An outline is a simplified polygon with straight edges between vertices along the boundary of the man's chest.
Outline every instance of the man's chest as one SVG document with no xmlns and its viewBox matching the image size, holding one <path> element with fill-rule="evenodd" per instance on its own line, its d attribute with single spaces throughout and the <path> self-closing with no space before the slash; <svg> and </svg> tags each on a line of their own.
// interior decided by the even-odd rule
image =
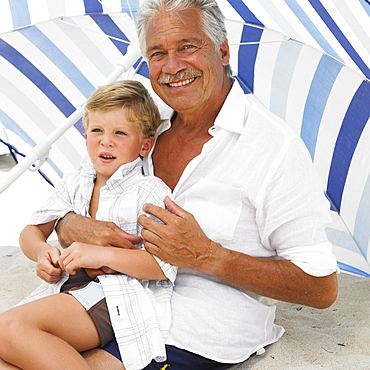
<svg viewBox="0 0 370 370">
<path fill-rule="evenodd" d="M 180 179 L 187 165 L 197 156 L 201 153 L 205 141 L 199 141 L 191 142 L 179 139 L 168 139 L 159 137 L 152 157 L 154 169 L 154 174 L 161 179 L 173 190 Z"/>
</svg>

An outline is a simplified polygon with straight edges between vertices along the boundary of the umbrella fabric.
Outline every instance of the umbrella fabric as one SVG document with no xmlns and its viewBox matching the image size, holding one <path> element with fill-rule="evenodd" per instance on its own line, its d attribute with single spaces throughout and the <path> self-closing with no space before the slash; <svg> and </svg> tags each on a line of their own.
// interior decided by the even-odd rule
<svg viewBox="0 0 370 370">
<path fill-rule="evenodd" d="M 1 35 L 0 42 L 0 64 L 1 68 L 0 81 L 0 123 L 23 140 L 19 145 L 25 153 L 58 127 L 78 108 L 84 103 L 92 91 L 96 89 L 116 67 L 126 53 L 128 45 L 136 38 L 135 26 L 129 15 L 123 12 L 111 14 L 95 13 L 101 6 L 94 13 L 70 17 L 61 17 L 21 28 Z M 55 143 L 44 170 L 54 183 L 65 173 L 75 170 L 85 153 L 85 147 L 81 122 L 77 122 L 74 128 L 70 130 Z M 20 26 L 18 18 L 23 18 L 19 16 L 14 20 Z M 18 6 L 23 2 L 13 2 Z"/>
<path fill-rule="evenodd" d="M 370 186 L 369 120 L 370 6 L 366 0 L 243 0 L 218 0 L 219 4 L 225 16 L 231 48 L 231 64 L 233 71 L 247 93 L 254 93 L 265 106 L 282 119 L 304 140 L 332 205 L 333 223 L 327 230 L 341 267 L 345 270 L 364 275 L 370 274 L 369 232 Z M 129 43 L 137 43 L 134 23 L 137 1 L 131 2 L 130 8 L 125 1 L 109 0 L 61 0 L 57 2 L 44 0 L 8 0 L 0 3 L 0 26 L 4 33 L 0 35 L 0 122 L 10 132 L 15 142 L 26 149 L 33 146 L 57 127 L 75 110 L 83 104 L 91 92 L 109 76 L 125 54 Z M 75 169 L 85 153 L 81 122 L 77 123 L 54 145 L 44 170 L 55 183 L 64 173 Z M 139 60 L 134 67 L 119 78 L 133 78 L 141 80 L 150 88 L 147 82 L 147 66 Z"/>
<path fill-rule="evenodd" d="M 370 136 L 369 118 L 370 102 L 369 66 L 370 62 L 370 22 L 369 18 L 370 6 L 366 1 L 287 1 L 282 0 L 274 1 L 231 0 L 227 2 L 219 1 L 225 15 L 234 20 L 231 24 L 232 44 L 240 44 L 259 41 L 256 45 L 238 46 L 237 64 L 233 68 L 246 90 L 254 93 L 266 107 L 286 122 L 304 140 L 320 176 L 325 191 L 332 205 L 333 224 L 327 230 L 340 266 L 344 270 L 369 277 L 370 245 L 370 154 L 369 148 Z M 241 19 L 245 22 L 261 26 L 256 27 L 238 23 Z"/>
</svg>

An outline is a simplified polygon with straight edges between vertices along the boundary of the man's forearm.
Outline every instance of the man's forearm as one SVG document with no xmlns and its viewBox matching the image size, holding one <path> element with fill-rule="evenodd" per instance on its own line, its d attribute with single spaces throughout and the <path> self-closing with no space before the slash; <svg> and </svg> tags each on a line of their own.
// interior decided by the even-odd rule
<svg viewBox="0 0 370 370">
<path fill-rule="evenodd" d="M 138 244 L 141 240 L 141 237 L 129 234 L 125 232 L 112 222 L 101 221 L 69 212 L 63 219 L 59 220 L 56 230 L 58 235 L 59 241 L 63 248 L 66 248 L 74 242 L 78 242 L 103 246 L 107 246 L 109 245 L 124 248 L 135 248 L 134 244 Z"/>
<path fill-rule="evenodd" d="M 55 230 L 58 236 L 58 241 L 62 248 L 67 248 L 73 241 L 74 240 L 69 240 L 68 237 L 69 236 L 65 231 L 69 230 L 68 229 L 68 221 L 71 221 L 76 214 L 73 212 L 68 212 L 65 216 L 58 221 L 56 225 Z"/>
<path fill-rule="evenodd" d="M 336 273 L 323 277 L 315 277 L 306 273 L 290 261 L 284 260 L 275 260 L 263 259 L 249 256 L 242 253 L 226 249 L 217 243 L 212 243 L 209 255 L 199 265 L 198 270 L 205 273 L 212 275 L 226 282 L 260 295 L 279 300 L 311 306 L 317 308 L 326 308 L 333 304 L 337 296 L 337 282 Z"/>
</svg>

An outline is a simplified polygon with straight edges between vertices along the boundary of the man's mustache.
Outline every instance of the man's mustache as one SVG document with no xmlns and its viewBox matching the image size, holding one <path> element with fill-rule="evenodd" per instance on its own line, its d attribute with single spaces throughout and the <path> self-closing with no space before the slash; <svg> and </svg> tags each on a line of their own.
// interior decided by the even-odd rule
<svg viewBox="0 0 370 370">
<path fill-rule="evenodd" d="M 166 74 L 158 78 L 157 82 L 161 84 L 166 84 L 171 83 L 175 81 L 184 80 L 199 77 L 203 76 L 201 71 L 190 70 L 186 70 L 188 71 L 182 71 L 175 74 L 174 75 L 170 74 Z"/>
</svg>

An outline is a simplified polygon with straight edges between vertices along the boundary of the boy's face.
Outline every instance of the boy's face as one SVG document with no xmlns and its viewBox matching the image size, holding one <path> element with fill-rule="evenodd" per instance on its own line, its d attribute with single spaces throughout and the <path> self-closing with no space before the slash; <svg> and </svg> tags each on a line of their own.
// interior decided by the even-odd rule
<svg viewBox="0 0 370 370">
<path fill-rule="evenodd" d="M 127 118 L 125 109 L 120 107 L 107 110 L 94 111 L 89 114 L 89 126 L 85 134 L 88 154 L 97 172 L 97 180 L 103 180 L 104 182 L 122 165 L 130 162 L 136 159 L 139 155 L 146 156 L 149 152 L 154 142 L 154 138 L 148 138 L 144 136 L 137 123 L 130 122 Z"/>
</svg>

